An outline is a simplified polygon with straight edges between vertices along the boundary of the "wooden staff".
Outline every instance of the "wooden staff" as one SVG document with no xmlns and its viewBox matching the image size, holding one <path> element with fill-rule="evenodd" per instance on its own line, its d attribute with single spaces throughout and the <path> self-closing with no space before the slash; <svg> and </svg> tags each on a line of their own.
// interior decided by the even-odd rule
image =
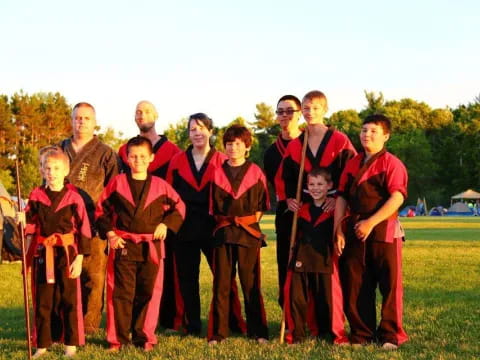
<svg viewBox="0 0 480 360">
<path fill-rule="evenodd" d="M 304 132 L 304 139 L 301 156 L 300 166 L 297 183 L 296 193 L 296 197 L 295 197 L 297 204 L 300 203 L 303 180 L 304 167 L 305 163 L 306 152 L 308 144 L 308 125 Z M 287 266 L 290 264 L 293 254 L 297 230 L 298 216 L 298 211 L 295 211 L 293 215 L 292 229 L 290 239 L 289 256 Z M 280 333 L 280 342 L 282 345 L 284 341 L 285 329 L 285 303 L 283 304 L 282 319 Z M 283 291 L 283 289 L 280 290 Z"/>
<path fill-rule="evenodd" d="M 19 225 L 20 229 L 20 233 L 22 249 L 22 272 L 23 286 L 24 306 L 24 310 L 26 330 L 26 337 L 28 349 L 28 359 L 31 359 L 32 355 L 31 337 L 30 322 L 30 317 L 28 291 L 28 279 L 26 259 L 26 248 L 24 230 L 23 221 L 20 221 Z M 19 174 L 19 166 L 18 155 L 16 161 L 16 181 L 17 193 L 18 211 L 22 211 L 21 202 L 20 177 Z"/>
</svg>

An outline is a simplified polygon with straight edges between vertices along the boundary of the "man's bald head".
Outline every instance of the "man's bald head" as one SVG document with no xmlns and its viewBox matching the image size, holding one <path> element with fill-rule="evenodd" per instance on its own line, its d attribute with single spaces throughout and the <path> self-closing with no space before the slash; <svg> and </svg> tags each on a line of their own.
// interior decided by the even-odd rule
<svg viewBox="0 0 480 360">
<path fill-rule="evenodd" d="M 154 105 L 150 101 L 142 100 L 137 104 L 135 112 L 135 121 L 137 125 L 141 132 L 145 133 L 149 131 L 154 128 L 155 122 L 158 118 L 158 114 L 156 109 Z"/>
</svg>

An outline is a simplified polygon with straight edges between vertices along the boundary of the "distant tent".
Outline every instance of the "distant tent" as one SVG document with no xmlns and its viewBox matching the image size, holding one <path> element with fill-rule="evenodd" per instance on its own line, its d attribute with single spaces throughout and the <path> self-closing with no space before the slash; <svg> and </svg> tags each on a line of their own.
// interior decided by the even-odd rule
<svg viewBox="0 0 480 360">
<path fill-rule="evenodd" d="M 412 205 L 404 207 L 399 213 L 399 216 L 404 217 L 412 217 L 416 215 L 416 206 Z"/>
<path fill-rule="evenodd" d="M 451 197 L 451 201 L 453 202 L 455 200 L 461 200 L 465 199 L 466 200 L 480 200 L 480 193 L 475 191 L 471 189 L 469 189 L 461 193 L 455 195 Z"/>
<path fill-rule="evenodd" d="M 473 216 L 474 214 L 472 210 L 464 203 L 460 202 L 458 202 L 454 204 L 448 209 L 447 216 Z"/>
<path fill-rule="evenodd" d="M 432 208 L 429 213 L 429 216 L 441 216 L 446 215 L 447 210 L 445 209 L 441 206 L 437 206 Z"/>
</svg>

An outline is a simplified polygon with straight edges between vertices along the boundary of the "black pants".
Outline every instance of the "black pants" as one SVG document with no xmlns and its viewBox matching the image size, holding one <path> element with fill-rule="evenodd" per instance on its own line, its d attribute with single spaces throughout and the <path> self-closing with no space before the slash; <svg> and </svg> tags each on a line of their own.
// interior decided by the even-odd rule
<svg viewBox="0 0 480 360">
<path fill-rule="evenodd" d="M 180 242 L 175 245 L 175 253 L 178 275 L 184 308 L 184 325 L 188 334 L 200 334 L 201 330 L 201 326 L 200 313 L 201 309 L 200 302 L 200 294 L 199 281 L 201 254 L 203 251 L 211 270 L 213 267 L 213 248 L 201 241 L 196 242 Z M 234 272 L 232 278 L 230 296 L 229 326 L 231 331 L 244 333 L 246 330 L 246 325 L 241 313 L 241 306 L 238 297 L 238 291 Z"/>
<path fill-rule="evenodd" d="M 214 272 L 213 298 L 209 320 L 209 326 L 208 339 L 221 341 L 229 335 L 228 323 L 230 304 L 230 295 L 232 279 L 238 264 L 238 273 L 244 297 L 244 305 L 247 323 L 247 336 L 254 338 L 268 338 L 268 330 L 263 300 L 260 287 L 260 261 L 259 254 L 260 248 L 248 248 L 230 244 L 225 244 L 214 249 Z"/>
<path fill-rule="evenodd" d="M 83 319 L 81 319 L 81 304 L 77 295 L 77 289 L 79 286 L 79 279 L 69 279 L 67 273 L 67 261 L 64 249 L 57 246 L 54 250 L 55 284 L 48 284 L 46 281 L 46 272 L 45 251 L 43 250 L 40 257 L 34 259 L 34 277 L 35 287 L 33 292 L 35 301 L 35 323 L 37 343 L 37 347 L 42 348 L 50 347 L 52 343 L 61 341 L 63 335 L 63 341 L 65 345 L 73 345 L 77 346 L 83 344 L 84 340 L 83 327 Z M 69 257 L 73 262 L 73 256 Z"/>
<path fill-rule="evenodd" d="M 278 270 L 278 279 L 279 293 L 278 302 L 283 309 L 284 297 L 283 299 L 285 281 L 287 272 L 290 244 L 290 240 L 293 218 L 293 212 L 289 211 L 285 201 L 280 201 L 277 205 L 275 220 L 276 236 L 276 250 Z"/>
<path fill-rule="evenodd" d="M 402 326 L 403 296 L 401 265 L 401 255 L 402 241 L 399 237 L 392 243 L 370 241 L 362 242 L 355 238 L 349 237 L 340 260 L 340 273 L 345 305 L 344 309 L 351 328 L 351 343 L 364 343 L 378 340 L 382 343 L 389 342 L 398 345 L 405 342 L 408 338 Z M 378 285 L 382 298 L 381 319 L 378 328 L 376 318 L 376 289 Z"/>
</svg>

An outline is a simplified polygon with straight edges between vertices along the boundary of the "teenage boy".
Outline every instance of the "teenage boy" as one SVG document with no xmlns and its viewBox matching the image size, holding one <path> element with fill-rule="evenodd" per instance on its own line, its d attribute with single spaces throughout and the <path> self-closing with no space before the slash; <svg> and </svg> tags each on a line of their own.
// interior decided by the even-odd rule
<svg viewBox="0 0 480 360">
<path fill-rule="evenodd" d="M 267 342 L 268 336 L 268 330 L 260 285 L 260 247 L 265 244 L 263 235 L 260 230 L 259 223 L 262 213 L 268 209 L 269 203 L 265 176 L 259 167 L 246 159 L 252 143 L 251 133 L 244 126 L 234 125 L 227 129 L 223 137 L 223 142 L 228 159 L 214 173 L 212 184 L 210 210 L 217 224 L 214 230 L 216 245 L 213 256 L 214 260 L 213 275 L 214 273 L 213 296 L 209 317 L 208 340 L 211 345 L 224 340 L 228 335 L 230 293 L 232 280 L 238 272 L 243 293 L 247 327 L 247 335 L 261 343 Z"/>
<path fill-rule="evenodd" d="M 110 248 L 107 267 L 107 338 L 111 351 L 116 351 L 130 342 L 129 334 L 134 345 L 148 351 L 156 344 L 155 330 L 157 323 L 163 280 L 164 242 L 168 231 L 176 233 L 182 224 L 186 208 L 178 195 L 169 184 L 160 178 L 149 174 L 147 169 L 154 157 L 151 142 L 146 138 L 138 136 L 129 140 L 127 144 L 128 163 L 131 171 L 127 174 L 120 174 L 111 181 L 101 196 L 96 211 L 97 226 L 102 237 L 108 240 Z"/>
<path fill-rule="evenodd" d="M 290 239 L 293 217 L 293 213 L 289 211 L 285 200 L 279 200 L 278 191 L 275 185 L 275 178 L 277 175 L 288 145 L 292 140 L 299 136 L 301 132 L 298 127 L 298 123 L 301 115 L 301 103 L 299 99 L 292 95 L 284 95 L 278 100 L 276 112 L 281 131 L 276 140 L 265 152 L 264 157 L 264 168 L 268 182 L 274 187 L 277 200 L 275 218 L 276 244 L 276 249 L 278 272 L 279 294 L 279 303 L 283 308 L 283 290 L 286 276 L 290 245 Z"/>
<path fill-rule="evenodd" d="M 351 328 L 350 340 L 352 344 L 364 344 L 378 340 L 384 349 L 393 350 L 408 339 L 402 325 L 403 297 L 401 258 L 403 234 L 400 227 L 397 212 L 407 195 L 407 184 L 408 178 L 405 166 L 398 158 L 386 151 L 385 144 L 390 137 L 391 129 L 390 119 L 382 115 L 370 115 L 363 122 L 360 138 L 364 151 L 348 162 L 341 177 L 335 213 L 336 251 L 340 256 L 340 272 L 345 302 L 345 312 Z M 377 285 L 382 296 L 381 320 L 377 329 L 375 295 Z M 350 215 L 344 219 L 345 214 Z"/>
<path fill-rule="evenodd" d="M 34 189 L 30 195 L 26 211 L 27 225 L 25 231 L 30 243 L 27 254 L 27 267 L 33 264 L 32 279 L 32 296 L 34 300 L 34 343 L 37 349 L 33 357 L 37 358 L 45 354 L 53 342 L 63 341 L 65 345 L 65 356 L 70 357 L 76 355 L 76 346 L 85 344 L 80 285 L 83 257 L 89 254 L 91 234 L 89 221 L 84 202 L 77 189 L 72 184 L 64 185 L 65 178 L 69 172 L 69 160 L 66 154 L 58 148 L 52 148 L 42 155 L 41 171 L 45 184 Z"/>
<path fill-rule="evenodd" d="M 285 312 L 290 332 L 287 336 L 287 343 L 299 343 L 305 338 L 305 327 L 309 305 L 313 307 L 313 315 L 308 326 L 315 328 L 315 336 L 332 340 L 336 344 L 348 343 L 344 328 L 343 302 L 338 270 L 338 257 L 333 251 L 333 211 L 323 211 L 323 206 L 327 198 L 327 194 L 332 186 L 331 174 L 326 168 L 315 168 L 307 175 L 307 188 L 312 201 L 302 205 L 298 213 L 298 230 L 294 253 L 287 276 L 285 287 Z"/>
</svg>

